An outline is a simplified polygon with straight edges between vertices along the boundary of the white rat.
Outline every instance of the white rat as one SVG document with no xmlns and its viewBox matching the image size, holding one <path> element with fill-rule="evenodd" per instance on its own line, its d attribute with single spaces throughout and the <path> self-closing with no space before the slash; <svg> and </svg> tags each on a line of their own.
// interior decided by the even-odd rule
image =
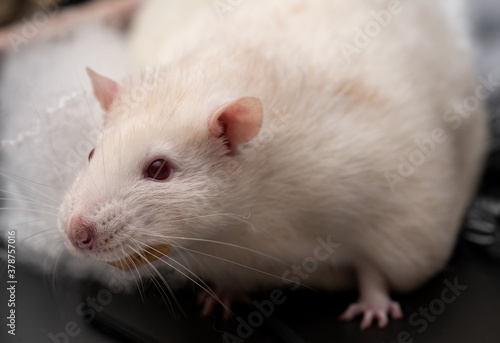
<svg viewBox="0 0 500 343">
<path fill-rule="evenodd" d="M 149 2 L 137 19 L 132 40 L 138 62 L 154 65 L 155 77 L 148 72 L 122 86 L 89 70 L 96 94 L 106 112 L 103 135 L 89 157 L 90 162 L 68 192 L 60 211 L 59 225 L 72 252 L 131 269 L 152 254 L 166 255 L 141 269 L 168 264 L 200 283 L 209 282 L 225 303 L 236 293 L 300 283 L 310 287 L 332 290 L 357 285 L 361 297 L 341 317 L 348 320 L 362 314 L 362 329 L 376 321 L 383 328 L 390 317 L 401 318 L 401 307 L 389 297 L 389 291 L 409 291 L 422 284 L 442 268 L 451 254 L 465 209 L 476 187 L 487 145 L 486 120 L 470 62 L 457 46 L 432 1 L 332 0 L 314 1 L 296 0 L 232 2 L 234 7 L 209 7 L 202 1 L 154 1 Z M 215 300 L 204 296 L 205 311 L 210 311 Z"/>
</svg>

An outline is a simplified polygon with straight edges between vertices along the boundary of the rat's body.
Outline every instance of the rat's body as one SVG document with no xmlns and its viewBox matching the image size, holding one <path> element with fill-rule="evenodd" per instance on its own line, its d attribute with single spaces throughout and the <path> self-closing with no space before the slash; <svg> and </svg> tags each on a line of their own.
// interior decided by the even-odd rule
<svg viewBox="0 0 500 343">
<path fill-rule="evenodd" d="M 89 165 L 69 192 L 61 211 L 60 223 L 76 250 L 108 262 L 121 259 L 150 245 L 165 244 L 173 251 L 163 259 L 188 274 L 212 283 L 219 290 L 254 290 L 284 286 L 282 275 L 309 286 L 330 289 L 359 285 L 361 300 L 344 314 L 344 319 L 365 312 L 364 328 L 375 318 L 385 326 L 387 312 L 398 318 L 401 310 L 388 298 L 388 290 L 408 291 L 418 286 L 443 267 L 451 253 L 465 207 L 474 192 L 484 156 L 487 138 L 482 104 L 460 115 L 457 108 L 468 96 L 474 99 L 475 81 L 468 60 L 459 51 L 432 6 L 425 2 L 402 2 L 402 11 L 391 14 L 389 24 L 365 47 L 350 55 L 346 53 L 346 43 L 354 47 L 355 30 L 374 20 L 370 11 L 388 10 L 384 1 L 362 0 L 346 1 L 325 1 L 314 3 L 307 1 L 246 2 L 220 21 L 209 6 L 195 10 L 165 1 L 153 1 L 139 19 L 135 34 L 135 47 L 141 61 L 161 66 L 158 79 L 145 78 L 120 89 L 110 81 L 93 75 L 96 92 L 107 112 L 103 136 Z M 183 7 L 193 18 L 182 27 L 160 28 L 170 7 Z M 166 159 L 174 171 L 165 181 L 158 181 L 144 176 L 153 160 Z M 291 268 L 315 257 L 317 268 L 309 273 Z M 327 259 L 314 253 L 320 246 L 328 253 Z"/>
</svg>

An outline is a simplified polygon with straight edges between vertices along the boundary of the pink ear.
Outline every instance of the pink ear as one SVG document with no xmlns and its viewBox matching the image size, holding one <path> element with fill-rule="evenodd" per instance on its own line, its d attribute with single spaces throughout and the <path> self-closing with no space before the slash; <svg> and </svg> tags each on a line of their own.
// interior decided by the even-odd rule
<svg viewBox="0 0 500 343">
<path fill-rule="evenodd" d="M 220 107 L 210 119 L 208 125 L 210 134 L 215 137 L 224 135 L 228 142 L 231 152 L 234 153 L 239 145 L 248 142 L 256 136 L 260 130 L 263 118 L 263 108 L 260 100 L 252 97 L 243 97 L 231 102 L 227 103 Z"/>
<path fill-rule="evenodd" d="M 91 69 L 87 67 L 87 72 L 91 80 L 96 98 L 98 99 L 103 109 L 107 111 L 114 100 L 116 96 L 120 89 L 120 86 L 114 81 L 99 74 L 95 72 Z"/>
</svg>

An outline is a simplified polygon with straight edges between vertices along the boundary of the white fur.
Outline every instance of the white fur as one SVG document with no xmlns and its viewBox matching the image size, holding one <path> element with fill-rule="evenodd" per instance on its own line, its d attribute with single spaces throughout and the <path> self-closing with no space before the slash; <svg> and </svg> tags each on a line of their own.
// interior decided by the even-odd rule
<svg viewBox="0 0 500 343">
<path fill-rule="evenodd" d="M 61 210 L 60 228 L 66 230 L 70 216 L 81 215 L 98 229 L 96 248 L 89 254 L 103 260 L 116 260 L 146 244 L 168 243 L 174 252 L 163 260 L 222 288 L 254 289 L 282 284 L 281 275 L 293 265 L 300 265 L 318 246 L 317 238 L 330 238 L 341 245 L 336 252 L 303 282 L 328 289 L 348 285 L 352 280 L 346 276 L 351 271 L 376 270 L 393 290 L 410 290 L 425 281 L 445 264 L 453 247 L 464 210 L 474 192 L 483 161 L 487 137 L 482 104 L 455 130 L 442 118 L 449 109 L 473 95 L 476 86 L 469 62 L 429 1 L 401 1 L 404 11 L 392 17 L 392 22 L 349 62 L 341 51 L 342 42 L 352 43 L 355 27 L 362 27 L 372 19 L 370 12 L 386 9 L 387 2 L 370 0 L 288 1 L 245 1 L 221 20 L 209 4 L 152 0 L 137 21 L 132 44 L 139 65 L 159 66 L 156 79 L 147 75 L 126 85 L 107 115 L 103 138 L 97 145 L 94 156 L 68 194 Z M 264 105 L 264 122 L 260 135 L 231 157 L 221 139 L 208 136 L 207 120 L 217 107 L 243 96 L 258 97 Z M 417 146 L 414 140 L 430 138 L 434 129 L 441 129 L 449 138 L 392 192 L 386 178 Z M 155 157 L 165 157 L 176 167 L 171 180 L 157 183 L 142 178 L 142 170 Z M 193 239 L 215 240 L 253 249 L 281 260 L 283 264 L 248 250 Z M 167 21 L 169 15 L 183 20 Z M 272 277 L 240 265 L 277 276 Z"/>
</svg>

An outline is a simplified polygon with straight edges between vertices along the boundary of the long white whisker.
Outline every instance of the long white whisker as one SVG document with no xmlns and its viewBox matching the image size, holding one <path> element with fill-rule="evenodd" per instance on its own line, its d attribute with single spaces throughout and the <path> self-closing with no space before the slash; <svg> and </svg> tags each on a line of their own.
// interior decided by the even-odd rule
<svg viewBox="0 0 500 343">
<path fill-rule="evenodd" d="M 40 204 L 49 206 L 49 204 L 46 204 L 44 201 L 48 200 L 46 198 L 42 200 L 43 199 L 38 199 L 33 196 L 29 196 L 11 191 L 3 189 L 0 189 L 0 194 L 3 193 L 12 195 L 26 199 L 38 202 Z M 17 198 L 13 198 L 11 199 L 4 199 L 7 200 L 17 200 Z M 57 204 L 51 205 L 52 206 L 55 208 L 59 208 L 55 205 Z"/>
<path fill-rule="evenodd" d="M 171 309 L 172 313 L 174 313 L 173 307 L 168 296 L 168 295 L 160 283 L 149 270 L 145 269 L 145 271 L 153 284 L 158 291 L 164 303 Z M 168 285 L 166 285 L 167 287 L 168 289 Z"/>
<path fill-rule="evenodd" d="M 179 245 L 170 244 L 172 246 L 198 254 L 219 260 L 235 265 L 239 266 L 243 268 L 251 270 L 280 280 L 282 282 L 282 278 L 278 276 L 258 269 L 248 266 L 242 264 L 234 261 L 228 260 L 224 258 L 217 256 L 190 249 Z M 290 280 L 286 280 L 291 282 L 304 287 L 309 288 L 313 291 L 313 288 L 306 286 L 302 285 L 301 283 Z"/>
<path fill-rule="evenodd" d="M 219 298 L 209 287 L 207 288 L 191 277 L 178 268 L 177 268 L 171 264 L 166 261 L 159 259 L 159 262 L 166 264 L 166 265 L 175 270 L 187 278 L 199 287 L 204 290 L 220 303 L 222 307 L 224 307 L 227 311 L 231 312 L 231 311 Z M 165 255 L 168 259 L 172 260 L 172 258 L 167 255 Z M 155 249 L 152 249 L 157 252 L 161 254 L 161 252 Z M 141 254 L 136 251 L 142 258 L 146 258 L 141 255 Z M 185 266 L 182 267 L 186 268 Z"/>
<path fill-rule="evenodd" d="M 140 275 L 136 268 L 133 268 L 134 270 L 137 274 L 138 278 L 135 277 L 135 274 L 131 274 L 134 276 L 134 281 L 136 285 L 140 295 L 142 302 L 145 303 L 145 298 L 143 293 L 141 292 L 146 290 L 145 289 L 145 288 Z M 124 255 L 126 254 L 122 244 L 120 242 L 120 247 L 122 251 L 123 256 Z M 135 266 L 135 262 L 127 255 L 127 257 L 132 264 L 133 265 Z M 121 259 L 117 254 L 115 254 L 117 257 L 117 261 Z M 142 286 L 142 291 L 141 289 Z"/>
<path fill-rule="evenodd" d="M 159 276 L 164 283 L 172 297 L 173 297 L 176 304 L 181 311 L 182 311 L 181 305 L 180 304 L 174 294 L 173 291 L 161 274 L 160 274 L 156 268 L 154 268 L 154 270 Z M 147 258 L 140 253 L 140 248 L 139 250 L 135 250 L 134 248 L 129 245 L 129 249 L 130 248 L 142 258 L 147 262 Z M 172 313 L 174 313 L 173 308 L 174 308 L 169 298 L 167 296 L 167 300 L 172 311 Z M 155 282 L 154 278 L 152 278 L 153 282 Z M 149 265 L 152 267 L 151 263 Z M 183 314 L 185 315 L 184 311 Z"/>
<path fill-rule="evenodd" d="M 58 210 L 58 208 L 50 205 L 44 204 L 44 203 L 32 200 L 19 199 L 15 198 L 0 198 L 0 200 L 11 201 L 16 202 L 20 202 L 24 204 L 32 204 L 43 207 L 46 207 L 50 209 Z M 26 198 L 28 197 L 24 197 L 22 198 Z"/>
<path fill-rule="evenodd" d="M 51 221 L 55 218 L 51 217 L 48 217 L 40 216 L 36 219 L 34 219 L 29 221 L 25 221 L 10 225 L 9 229 L 15 229 L 19 227 L 24 227 L 29 224 L 31 224 L 45 220 L 47 220 Z"/>
<path fill-rule="evenodd" d="M 199 238 L 195 238 L 175 236 L 169 236 L 157 234 L 149 233 L 143 233 L 146 235 L 152 237 L 165 239 L 180 240 L 186 240 L 204 242 L 209 243 L 218 244 L 231 247 L 236 248 L 254 253 L 273 260 L 289 267 L 289 264 L 284 261 L 272 256 L 254 249 L 231 243 L 207 239 Z"/>
<path fill-rule="evenodd" d="M 6 211 L 10 210 L 15 211 L 13 210 L 19 211 L 23 211 L 35 213 L 39 213 L 49 215 L 54 217 L 57 218 L 57 214 L 53 213 L 50 213 L 45 211 L 33 209 L 25 208 L 7 207 L 3 208 L 0 208 L 0 211 Z"/>
<path fill-rule="evenodd" d="M 4 170 L 0 169 L 0 175 L 11 180 L 19 183 L 24 186 L 25 184 L 20 182 L 32 183 L 31 184 L 40 186 L 56 190 L 59 192 L 61 190 L 56 187 L 37 182 L 30 179 L 26 178 L 13 174 L 10 173 Z M 58 200 L 53 198 L 45 193 L 35 188 L 30 188 L 29 190 L 33 191 L 49 200 L 53 201 L 56 204 L 60 202 Z"/>
<path fill-rule="evenodd" d="M 42 246 L 48 244 L 48 243 L 56 241 L 59 236 L 54 233 L 45 233 L 45 235 L 41 237 L 36 241 L 34 242 L 33 246 L 38 245 L 38 246 Z M 20 247 L 26 246 L 26 242 L 20 243 Z"/>
<path fill-rule="evenodd" d="M 59 253 L 54 262 L 54 267 L 52 277 L 52 288 L 55 295 L 56 293 L 56 285 L 57 273 L 59 269 L 59 264 L 61 256 L 65 254 L 66 251 L 63 248 Z"/>
<path fill-rule="evenodd" d="M 26 241 L 30 239 L 35 238 L 35 236 L 42 235 L 43 235 L 42 238 L 46 238 L 47 235 L 51 234 L 55 235 L 57 233 L 58 235 L 58 231 L 57 228 L 50 228 L 45 230 L 39 231 L 28 236 L 19 241 L 19 242 L 21 245 L 26 244 Z M 35 222 L 37 221 L 32 221 Z"/>
<path fill-rule="evenodd" d="M 208 293 L 216 298 L 217 297 L 215 292 L 206 284 L 206 282 L 197 275 L 191 270 L 184 265 L 172 258 L 167 255 L 166 256 L 167 258 L 181 267 L 187 272 L 191 274 L 195 279 L 199 281 L 199 283 L 203 285 L 202 288 L 204 290 Z M 158 250 L 154 248 L 154 247 L 144 243 L 137 241 L 140 245 L 141 244 L 147 248 L 149 248 L 159 254 L 163 254 Z M 174 268 L 179 272 L 181 272 L 178 268 Z"/>
</svg>

